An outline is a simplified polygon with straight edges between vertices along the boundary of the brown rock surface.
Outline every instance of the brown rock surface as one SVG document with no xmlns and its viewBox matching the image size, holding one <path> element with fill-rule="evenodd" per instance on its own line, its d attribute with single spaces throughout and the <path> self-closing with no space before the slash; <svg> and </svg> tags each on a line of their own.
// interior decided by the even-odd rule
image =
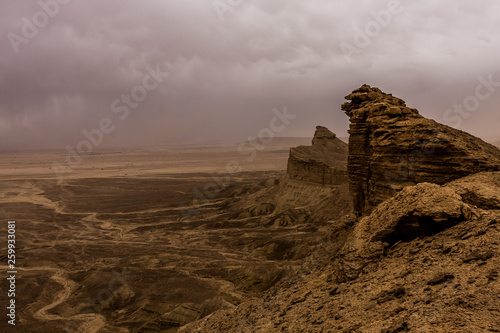
<svg viewBox="0 0 500 333">
<path fill-rule="evenodd" d="M 366 215 L 359 217 L 335 215 L 323 240 L 313 246 L 310 255 L 303 260 L 301 267 L 292 269 L 260 298 L 245 302 L 229 310 L 218 311 L 198 321 L 182 327 L 179 332 L 464 332 L 496 332 L 500 326 L 500 256 L 500 150 L 468 134 L 437 123 L 419 115 L 417 110 L 406 107 L 403 101 L 369 86 L 363 86 L 347 97 L 353 102 L 344 104 L 343 108 L 351 119 L 348 166 L 350 187 L 357 215 Z M 288 176 L 265 192 L 254 194 L 255 202 L 272 202 L 273 213 L 309 200 L 304 206 L 316 214 L 328 207 L 320 204 L 317 185 L 326 190 L 329 186 L 291 179 L 289 171 Z M 308 149 L 291 155 L 291 163 L 308 161 L 312 151 L 332 140 L 332 135 L 322 129 Z M 343 201 L 331 201 L 330 212 L 337 212 Z M 318 173 L 302 167 L 303 175 L 316 178 Z M 312 215 L 305 215 L 303 223 L 312 220 Z"/>
<path fill-rule="evenodd" d="M 372 264 L 375 259 L 383 254 L 386 248 L 400 242 L 407 242 L 417 238 L 424 238 L 440 232 L 455 225 L 467 220 L 473 220 L 479 216 L 477 206 L 466 204 L 451 186 L 426 183 L 421 183 L 414 186 L 410 186 L 405 188 L 393 197 L 382 203 L 373 210 L 371 214 L 360 219 L 355 226 L 352 234 L 338 257 L 340 273 L 338 277 L 341 281 L 357 278 L 361 271 L 368 265 Z M 490 177 L 499 177 L 500 173 L 490 174 Z M 500 192 L 500 187 L 496 187 L 496 192 Z M 463 182 L 468 183 L 468 176 Z"/>
<path fill-rule="evenodd" d="M 339 218 L 352 212 L 352 203 L 347 182 L 341 185 L 327 185 L 290 179 L 289 176 L 285 176 L 275 184 L 237 197 L 231 194 L 226 195 L 231 198 L 226 201 L 226 209 L 236 214 L 238 219 L 253 218 L 258 219 L 258 224 L 279 227 L 302 224 L 316 224 Z"/>
<path fill-rule="evenodd" d="M 278 227 L 297 226 L 303 224 L 317 225 L 352 213 L 352 200 L 350 199 L 347 172 L 348 145 L 325 127 L 317 126 L 311 146 L 300 146 L 290 149 L 288 163 L 287 174 L 280 179 L 270 179 L 244 191 L 240 188 L 228 188 L 223 196 L 228 198 L 223 206 L 239 220 L 256 219 L 260 225 Z"/>
<path fill-rule="evenodd" d="M 500 172 L 493 173 L 483 172 L 471 176 L 456 180 L 450 183 L 449 187 L 453 188 L 462 198 L 464 202 L 485 209 L 500 209 L 500 191 L 498 190 L 500 187 Z"/>
<path fill-rule="evenodd" d="M 341 106 L 350 119 L 349 157 L 348 162 L 350 187 L 354 202 L 354 208 L 357 215 L 368 214 L 380 203 L 405 187 L 423 182 L 442 184 L 481 171 L 493 171 L 500 170 L 500 150 L 478 138 L 421 116 L 416 109 L 408 108 L 404 101 L 389 94 L 384 93 L 379 89 L 364 85 L 345 97 L 350 101 Z"/>
<path fill-rule="evenodd" d="M 259 299 L 245 302 L 231 310 L 219 311 L 199 321 L 182 327 L 179 332 L 461 332 L 496 332 L 500 326 L 500 281 L 499 277 L 500 257 L 500 209 L 477 207 L 474 202 L 482 204 L 484 198 L 495 198 L 500 192 L 500 172 L 485 173 L 469 176 L 445 185 L 421 184 L 406 188 L 374 210 L 372 214 L 353 224 L 346 220 L 337 220 L 330 233 L 303 264 L 299 270 L 291 273 Z M 406 237 L 405 233 L 398 233 L 398 226 L 409 221 L 423 222 L 440 226 L 431 232 L 421 233 L 425 228 L 412 229 L 416 237 Z M 356 274 L 344 280 L 347 265 Z M 463 193 L 464 189 L 468 190 L 470 200 L 463 199 L 456 191 Z M 481 186 L 488 180 L 492 180 L 486 191 Z M 394 238 L 387 242 L 390 235 Z"/>
<path fill-rule="evenodd" d="M 337 136 L 326 128 L 318 125 L 312 142 L 312 146 L 301 146 L 290 149 L 290 155 L 287 167 L 287 173 L 290 179 L 305 181 L 321 184 L 334 185 L 339 185 L 347 183 L 347 167 L 348 145 L 336 137 Z"/>
</svg>

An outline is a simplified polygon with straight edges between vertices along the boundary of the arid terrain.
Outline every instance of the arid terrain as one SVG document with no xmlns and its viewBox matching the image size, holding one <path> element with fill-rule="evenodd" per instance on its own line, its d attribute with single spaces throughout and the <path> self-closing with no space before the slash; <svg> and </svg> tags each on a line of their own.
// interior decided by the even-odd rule
<svg viewBox="0 0 500 333">
<path fill-rule="evenodd" d="M 65 155 L 59 152 L 2 153 L 0 169 L 0 219 L 5 222 L 1 237 L 6 239 L 6 220 L 15 220 L 17 229 L 17 323 L 14 329 L 1 322 L 2 332 L 53 332 L 66 331 L 98 332 L 175 331 L 175 327 L 200 318 L 218 309 L 232 307 L 272 285 L 307 253 L 288 253 L 293 244 L 312 241 L 320 236 L 320 229 L 298 230 L 293 226 L 277 228 L 261 226 L 253 219 L 236 222 L 222 213 L 219 191 L 231 185 L 251 191 L 265 186 L 265 181 L 278 179 L 284 175 L 290 146 L 310 142 L 310 139 L 289 139 L 277 138 L 250 161 L 233 146 L 212 148 L 157 149 L 124 151 L 116 150 L 84 156 L 81 165 L 57 178 L 51 167 L 54 161 L 64 163 Z M 230 161 L 237 161 L 242 169 L 228 174 L 225 165 Z M 6 255 L 2 259 L 2 269 L 6 270 Z M 6 280 L 2 279 L 2 290 L 6 290 Z M 211 186 L 208 192 L 203 191 L 207 183 Z"/>
<path fill-rule="evenodd" d="M 500 333 L 500 36 L 500 1 L 421 1 L 187 0 L 149 1 L 117 0 L 95 1 L 38 0 L 34 1 L 3 1 L 0 13 L 0 199 L 0 333 Z"/>
<path fill-rule="evenodd" d="M 181 328 L 181 332 L 356 332 L 362 333 L 431 332 L 499 332 L 500 322 L 500 242 L 500 150 L 485 141 L 422 116 L 417 109 L 407 107 L 405 101 L 364 84 L 348 95 L 341 109 L 351 118 L 348 156 L 342 155 L 345 148 L 327 128 L 318 127 L 311 146 L 291 149 L 287 174 L 280 186 L 292 176 L 325 186 L 341 180 L 347 170 L 349 189 L 345 194 L 352 198 L 350 210 L 353 214 L 343 215 L 333 209 L 329 211 L 330 224 L 323 237 L 299 267 L 295 267 L 260 298 L 242 303 L 234 309 L 222 310 Z M 332 191 L 332 202 L 324 206 L 319 202 L 309 205 L 324 213 L 327 207 L 346 207 L 342 194 L 342 184 Z M 307 220 L 313 220 L 319 215 L 311 214 Z"/>
<path fill-rule="evenodd" d="M 79 165 L 62 169 L 67 157 L 64 153 L 51 151 L 2 153 L 0 168 L 0 220 L 4 221 L 1 238 L 7 239 L 6 221 L 16 220 L 16 327 L 0 322 L 1 332 L 388 332 L 498 332 L 500 326 L 499 289 L 500 150 L 484 141 L 420 116 L 417 110 L 406 107 L 404 101 L 365 85 L 351 94 L 342 108 L 351 119 L 349 145 L 324 127 L 318 126 L 313 138 L 276 138 L 265 145 L 257 141 L 228 146 L 105 150 L 81 157 Z M 2 270 L 7 271 L 7 255 L 2 255 Z M 8 290 L 7 279 L 2 279 L 2 290 Z"/>
</svg>

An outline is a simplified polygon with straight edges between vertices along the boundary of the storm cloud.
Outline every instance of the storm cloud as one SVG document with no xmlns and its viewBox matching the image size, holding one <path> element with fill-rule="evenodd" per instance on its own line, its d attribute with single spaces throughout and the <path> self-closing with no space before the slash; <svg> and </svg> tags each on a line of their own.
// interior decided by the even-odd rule
<svg viewBox="0 0 500 333">
<path fill-rule="evenodd" d="M 98 128 L 102 119 L 110 119 L 115 129 L 104 137 L 102 146 L 128 146 L 241 141 L 268 125 L 275 108 L 297 115 L 279 136 L 311 136 L 316 125 L 325 125 L 340 136 L 347 136 L 348 120 L 340 109 L 344 96 L 364 83 L 376 86 L 405 100 L 410 107 L 418 108 L 423 115 L 487 139 L 498 136 L 500 93 L 500 70 L 497 63 L 500 50 L 500 4 L 493 0 L 475 2 L 463 0 L 424 1 L 370 0 L 339 1 L 315 0 L 307 1 L 231 0 L 209 1 L 165 0 L 135 1 L 113 0 L 43 0 L 39 1 L 5 1 L 0 16 L 0 150 L 28 148 L 62 148 L 75 144 L 84 137 L 82 131 Z M 156 82 L 150 71 L 163 72 L 163 79 Z M 120 119 L 126 107 L 129 113 Z"/>
</svg>

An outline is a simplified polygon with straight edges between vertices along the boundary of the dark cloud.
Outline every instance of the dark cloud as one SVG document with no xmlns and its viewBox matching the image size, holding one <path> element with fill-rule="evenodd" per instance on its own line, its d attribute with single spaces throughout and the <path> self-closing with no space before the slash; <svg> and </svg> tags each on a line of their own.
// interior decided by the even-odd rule
<svg viewBox="0 0 500 333">
<path fill-rule="evenodd" d="M 229 1 L 143 1 L 60 1 L 68 4 L 53 6 L 56 0 L 42 0 L 38 2 L 6 2 L 0 14 L 0 149 L 63 147 L 75 144 L 83 138 L 82 130 L 96 128 L 103 117 L 112 119 L 117 129 L 106 136 L 103 145 L 173 144 L 245 139 L 249 135 L 255 135 L 273 116 L 272 109 L 285 107 L 297 116 L 280 136 L 311 136 L 315 125 L 323 124 L 344 137 L 348 126 L 347 118 L 340 110 L 344 95 L 366 82 L 402 98 L 426 116 L 484 137 L 496 136 L 498 132 L 498 106 L 500 102 L 500 88 L 458 123 L 445 117 L 446 111 L 475 93 L 480 76 L 500 81 L 498 67 L 500 15 L 500 3 L 493 1 L 401 1 L 401 11 L 387 18 L 390 22 L 368 39 L 367 45 L 355 44 L 357 34 L 374 24 L 376 14 L 390 7 L 391 1 L 303 1 L 233 0 L 234 7 L 223 13 L 223 22 L 214 6 Z M 111 108 L 113 102 L 142 84 L 148 69 L 158 67 L 169 74 L 157 89 L 148 91 L 148 95 L 122 122 Z M 21 37 L 26 21 L 43 20 L 41 3 L 55 13 L 42 28 L 15 52 L 11 44 L 12 32 Z M 348 61 L 340 47 L 341 42 L 357 48 Z"/>
</svg>

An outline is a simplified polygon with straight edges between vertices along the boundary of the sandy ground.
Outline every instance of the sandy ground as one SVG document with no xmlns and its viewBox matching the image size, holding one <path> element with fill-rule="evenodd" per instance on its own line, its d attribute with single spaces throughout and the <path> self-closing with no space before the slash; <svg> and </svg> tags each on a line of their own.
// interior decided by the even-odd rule
<svg viewBox="0 0 500 333">
<path fill-rule="evenodd" d="M 283 175 L 290 146 L 309 143 L 308 139 L 282 140 L 258 150 L 239 152 L 237 146 L 179 149 L 104 150 L 91 155 L 83 156 L 79 164 L 62 168 L 68 155 L 53 151 L 0 154 L 0 220 L 2 270 L 6 271 L 6 236 L 8 220 L 16 220 L 16 265 L 18 270 L 16 291 L 17 321 L 15 328 L 1 320 L 0 327 L 1 332 L 123 332 L 150 331 L 175 332 L 177 326 L 199 318 L 217 309 L 233 307 L 259 290 L 269 287 L 295 261 L 275 260 L 253 254 L 256 250 L 297 231 L 285 228 L 277 230 L 234 222 L 224 216 L 216 209 L 218 201 L 211 193 L 231 183 L 253 183 Z M 207 193 L 203 199 L 195 200 L 198 193 Z M 7 288 L 6 280 L 2 279 L 2 294 Z"/>
</svg>

